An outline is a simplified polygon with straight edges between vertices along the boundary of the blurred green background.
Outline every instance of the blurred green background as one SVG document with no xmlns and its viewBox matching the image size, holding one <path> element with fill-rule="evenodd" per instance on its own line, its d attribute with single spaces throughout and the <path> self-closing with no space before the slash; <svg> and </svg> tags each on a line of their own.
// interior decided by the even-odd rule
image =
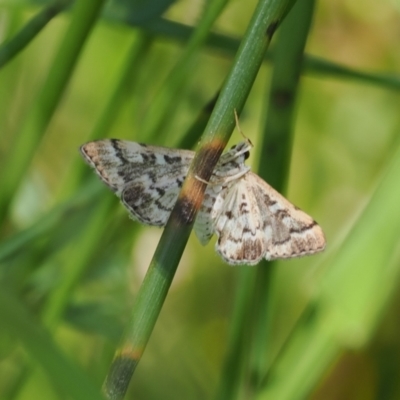
<svg viewBox="0 0 400 400">
<path fill-rule="evenodd" d="M 73 43 L 78 43 L 79 22 L 71 26 L 71 10 L 59 14 L 29 40 L 13 59 L 4 48 L 38 14 L 53 2 L 0 0 L 1 69 L 0 74 L 0 194 L 1 199 L 0 264 L 0 399 L 62 399 L 61 381 L 68 387 L 69 371 L 78 386 L 102 384 L 135 297 L 162 231 L 133 222 L 115 197 L 84 164 L 78 152 L 79 146 L 92 138 L 105 136 L 174 147 L 198 141 L 197 133 L 188 133 L 201 112 L 217 93 L 231 67 L 234 51 L 222 38 L 240 40 L 249 22 L 257 1 L 228 1 L 213 27 L 211 37 L 182 61 L 191 31 L 179 28 L 195 26 L 210 1 L 146 2 L 112 1 L 93 13 L 92 31 L 81 35 L 81 51 L 72 62 Z M 254 281 L 256 268 L 226 266 L 214 251 L 213 241 L 203 249 L 194 236 L 190 239 L 151 339 L 133 378 L 127 399 L 209 399 L 213 398 L 270 399 L 400 399 L 400 297 L 397 289 L 400 266 L 400 177 L 399 172 L 400 80 L 380 77 L 400 72 L 400 2 L 387 1 L 328 0 L 317 2 L 305 52 L 328 62 L 305 66 L 299 89 L 287 197 L 317 220 L 325 232 L 328 246 L 322 255 L 280 262 L 272 269 L 268 308 L 268 353 L 257 356 L 266 360 L 261 381 L 254 385 L 249 353 L 254 352 L 251 336 L 241 337 L 239 379 L 234 397 L 221 395 L 222 373 L 228 350 L 232 348 L 232 322 L 240 309 L 241 281 Z M 259 73 L 240 119 L 242 131 L 256 144 L 249 162 L 254 171 L 267 159 L 258 146 L 268 104 L 266 100 L 273 66 L 266 61 Z M 346 72 L 330 73 L 326 65 L 370 74 L 368 79 Z M 232 144 L 242 140 L 237 130 L 232 137 Z"/>
</svg>

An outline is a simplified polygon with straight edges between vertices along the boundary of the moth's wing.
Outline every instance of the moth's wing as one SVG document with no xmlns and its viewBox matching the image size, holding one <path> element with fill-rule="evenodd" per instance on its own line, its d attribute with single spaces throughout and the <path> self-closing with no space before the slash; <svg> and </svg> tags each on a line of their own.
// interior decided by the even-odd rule
<svg viewBox="0 0 400 400">
<path fill-rule="evenodd" d="M 215 231 L 218 237 L 216 245 L 216 250 L 228 263 L 235 264 L 245 263 L 250 264 L 256 264 L 263 258 L 269 260 L 294 257 L 315 253 L 325 249 L 325 239 L 321 228 L 311 217 L 296 207 L 255 174 L 250 172 L 241 178 L 230 188 L 220 214 L 215 216 Z"/>
<path fill-rule="evenodd" d="M 214 224 L 213 228 L 218 238 L 215 247 L 218 254 L 228 263 L 233 265 L 240 264 L 248 264 L 252 265 L 256 264 L 263 258 L 267 251 L 268 245 L 268 239 L 264 233 L 262 216 L 258 207 L 253 198 L 252 189 L 245 178 L 248 174 L 234 182 L 225 190 L 221 192 L 215 204 L 220 204 L 219 208 L 214 208 L 211 214 Z"/>
<path fill-rule="evenodd" d="M 151 180 L 147 174 L 127 185 L 126 185 L 121 195 L 121 200 L 132 216 L 134 218 L 145 224 L 156 226 L 163 226 L 165 225 L 176 202 L 188 168 L 177 176 L 159 176 L 156 181 Z"/>
<path fill-rule="evenodd" d="M 147 145 L 121 140 L 111 139 L 89 142 L 81 147 L 81 152 L 86 161 L 92 166 L 103 181 L 116 193 L 133 217 L 146 224 L 161 226 L 165 224 L 176 201 L 180 188 L 188 170 L 189 165 L 194 156 L 194 152 Z"/>
<path fill-rule="evenodd" d="M 325 248 L 326 242 L 324 234 L 321 228 L 313 218 L 294 205 L 259 177 L 258 175 L 252 173 L 247 178 L 254 194 L 262 214 L 269 215 L 269 219 L 264 219 L 264 231 L 267 237 L 271 233 L 271 243 L 265 256 L 267 260 L 296 257 L 313 254 L 321 251 Z"/>
<path fill-rule="evenodd" d="M 225 188 L 221 186 L 216 186 L 208 185 L 204 197 L 203 202 L 195 220 L 194 229 L 196 235 L 202 245 L 206 245 L 210 240 L 214 232 L 214 219 L 212 216 L 213 212 L 218 212 L 223 204 L 223 198 L 220 194 L 221 191 L 225 192 Z"/>
<path fill-rule="evenodd" d="M 93 167 L 101 179 L 119 196 L 127 184 L 147 174 L 151 180 L 155 180 L 161 175 L 166 175 L 179 176 L 185 169 L 185 176 L 189 165 L 194 156 L 194 152 L 187 150 L 179 150 L 162 147 L 144 145 L 139 143 L 115 139 L 105 139 L 87 143 L 81 146 L 80 151 L 86 162 Z"/>
</svg>

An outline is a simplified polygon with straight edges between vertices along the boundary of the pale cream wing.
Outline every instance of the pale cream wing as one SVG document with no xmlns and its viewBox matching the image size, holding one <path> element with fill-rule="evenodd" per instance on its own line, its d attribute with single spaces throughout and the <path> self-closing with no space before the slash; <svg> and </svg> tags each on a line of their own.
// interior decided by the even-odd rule
<svg viewBox="0 0 400 400">
<path fill-rule="evenodd" d="M 313 218 L 290 202 L 253 172 L 248 179 L 256 183 L 253 187 L 258 194 L 256 196 L 260 206 L 266 205 L 271 214 L 271 225 L 273 233 L 272 247 L 267 255 L 267 259 L 287 258 L 313 254 L 322 251 L 325 247 L 326 243 L 324 234 L 321 228 Z"/>
<path fill-rule="evenodd" d="M 263 217 L 260 213 L 260 210 L 252 195 L 252 188 L 248 186 L 246 178 L 248 174 L 245 176 L 236 181 L 229 187 L 220 193 L 219 197 L 215 204 L 219 204 L 219 207 L 214 209 L 211 216 L 214 221 L 214 231 L 218 238 L 215 247 L 216 250 L 227 263 L 232 264 L 248 264 L 253 265 L 259 263 L 266 253 L 271 244 L 271 236 L 265 234 Z"/>
<path fill-rule="evenodd" d="M 311 217 L 296 207 L 254 173 L 248 172 L 228 189 L 224 203 L 220 211 L 215 214 L 215 221 L 214 228 L 218 238 L 216 245 L 216 251 L 230 264 L 256 264 L 263 258 L 270 260 L 281 258 L 297 257 L 315 253 L 323 250 L 325 246 L 325 239 L 321 228 Z"/>
</svg>

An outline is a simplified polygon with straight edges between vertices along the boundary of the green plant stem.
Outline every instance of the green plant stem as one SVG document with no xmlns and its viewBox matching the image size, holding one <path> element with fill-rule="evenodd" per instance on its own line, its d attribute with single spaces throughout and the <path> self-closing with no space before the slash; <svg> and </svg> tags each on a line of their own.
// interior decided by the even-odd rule
<svg viewBox="0 0 400 400">
<path fill-rule="evenodd" d="M 125 101 L 129 93 L 135 85 L 139 75 L 138 71 L 143 64 L 151 42 L 151 37 L 144 33 L 138 32 L 122 64 L 121 72 L 117 74 L 118 79 L 114 86 L 105 106 L 95 126 L 85 141 L 91 141 L 103 138 L 109 136 L 110 132 L 122 109 Z M 85 177 L 92 172 L 82 160 L 81 157 L 77 157 L 59 195 L 60 199 L 70 196 L 82 183 Z"/>
<path fill-rule="evenodd" d="M 296 102 L 298 94 L 300 77 L 303 65 L 304 51 L 312 20 L 315 4 L 315 0 L 300 0 L 292 9 L 277 35 L 277 40 L 273 50 L 273 72 L 271 82 L 268 89 L 268 98 L 266 102 L 262 140 L 260 146 L 260 158 L 258 174 L 277 190 L 283 193 L 286 189 L 289 173 L 296 113 Z"/>
<path fill-rule="evenodd" d="M 302 0 L 297 2 L 282 25 L 281 29 L 277 36 L 277 40 L 273 53 L 273 73 L 268 98 L 268 105 L 261 149 L 259 175 L 280 192 L 284 193 L 286 189 L 289 173 L 296 113 L 296 105 L 304 51 L 312 20 L 316 0 Z M 273 271 L 276 263 L 262 262 L 256 269 L 257 278 L 253 301 L 253 323 L 254 337 L 249 367 L 252 384 L 257 387 L 265 374 L 271 358 L 272 346 L 271 347 L 272 317 L 274 308 L 271 304 L 272 282 Z"/>
<path fill-rule="evenodd" d="M 261 145 L 261 158 L 259 174 L 280 192 L 286 184 L 289 169 L 296 95 L 302 64 L 302 57 L 308 32 L 310 26 L 314 0 L 303 0 L 296 3 L 283 23 L 279 31 L 273 53 L 273 74 L 267 104 L 263 138 Z M 235 307 L 247 312 L 235 311 L 231 329 L 229 343 L 237 347 L 228 349 L 228 356 L 248 354 L 248 384 L 251 392 L 255 392 L 265 374 L 270 355 L 268 350 L 270 345 L 271 319 L 272 308 L 270 304 L 271 280 L 273 272 L 273 263 L 263 261 L 253 272 L 257 275 L 252 279 L 241 279 L 239 285 L 239 292 L 251 293 L 250 297 L 242 298 L 247 304 L 235 303 Z M 218 399 L 230 399 L 240 397 L 239 388 L 236 381 L 243 371 L 247 357 L 243 356 L 240 362 L 231 362 L 225 361 L 222 379 L 220 385 Z M 251 338 L 246 341 L 239 341 L 240 337 Z M 246 346 L 246 350 L 239 346 Z M 253 285 L 249 288 L 242 287 Z"/>
<path fill-rule="evenodd" d="M 381 319 L 385 306 L 394 294 L 400 275 L 398 244 L 400 233 L 400 187 L 397 183 L 400 175 L 400 146 L 398 145 L 380 182 L 366 207 L 343 242 L 322 278 L 316 281 L 313 294 L 313 301 L 309 303 L 303 317 L 296 326 L 279 357 L 271 367 L 269 376 L 273 379 L 266 380 L 256 400 L 278 399 L 287 400 L 310 398 L 310 393 L 316 386 L 329 368 L 345 349 L 359 349 L 368 342 Z"/>
<path fill-rule="evenodd" d="M 202 109 L 199 114 L 197 118 L 189 128 L 182 138 L 179 142 L 177 148 L 190 149 L 195 147 L 198 141 L 198 140 L 205 128 L 218 98 L 219 92 L 214 96 L 208 102 Z"/>
<path fill-rule="evenodd" d="M 78 192 L 66 202 L 60 204 L 45 215 L 32 225 L 24 230 L 18 232 L 7 238 L 0 243 L 0 271 L 8 265 L 4 262 L 8 259 L 12 257 L 19 252 L 28 248 L 34 243 L 39 240 L 47 237 L 62 224 L 69 214 L 73 213 L 76 208 L 87 207 L 98 197 L 99 193 L 102 189 L 96 182 L 96 185 L 89 185 L 82 190 Z"/>
<path fill-rule="evenodd" d="M 2 329 L 6 329 L 12 337 L 18 339 L 32 359 L 36 361 L 42 367 L 49 379 L 65 397 L 78 400 L 102 400 L 100 392 L 78 367 L 65 357 L 53 341 L 47 331 L 42 329 L 34 318 L 6 287 L 1 286 L 0 295 L 0 319 L 2 322 Z M 40 399 L 40 393 L 36 393 L 33 397 L 38 396 Z"/>
<path fill-rule="evenodd" d="M 61 256 L 68 261 L 65 270 L 65 275 L 62 281 L 49 298 L 44 309 L 44 320 L 47 326 L 54 328 L 68 305 L 72 291 L 89 264 L 90 259 L 96 251 L 97 247 L 100 242 L 106 225 L 104 221 L 108 219 L 115 201 L 114 197 L 108 196 L 96 203 L 91 212 L 91 217 L 78 237 L 72 245 L 73 249 L 66 250 L 77 255 L 73 258 Z M 100 137 L 107 136 L 122 107 L 122 103 L 126 96 L 126 89 L 132 82 L 132 76 L 137 76 L 135 69 L 139 66 L 138 59 L 147 51 L 149 42 L 147 35 L 140 34 L 131 47 L 124 62 L 122 71 L 106 106 L 90 136 L 92 140 Z M 74 192 L 81 182 L 84 175 L 84 171 L 89 169 L 82 159 L 78 159 L 74 172 L 64 188 L 64 196 Z"/>
<path fill-rule="evenodd" d="M 2 192 L 0 199 L 0 222 L 2 222 L 7 214 L 10 203 L 26 172 L 40 140 L 44 134 L 58 104 L 61 99 L 83 46 L 101 10 L 104 0 L 77 0 L 72 15 L 72 20 L 50 70 L 49 74 L 37 99 L 33 104 L 20 130 L 16 135 L 3 166 L 3 173 L 0 179 L 0 185 Z"/>
<path fill-rule="evenodd" d="M 370 73 L 349 68 L 318 57 L 304 54 L 303 69 L 304 73 L 332 77 L 339 79 L 346 79 L 357 80 L 363 83 L 367 83 L 393 90 L 400 90 L 400 77 L 394 74 Z M 167 37 L 183 42 L 187 41 L 191 35 L 194 28 L 184 24 L 162 18 L 152 20 L 144 24 L 140 24 L 129 19 L 129 17 L 123 17 L 114 15 L 110 12 L 106 12 L 105 17 L 113 21 L 124 22 L 135 27 L 139 27 L 156 36 Z M 205 45 L 211 48 L 230 55 L 236 52 L 240 43 L 239 39 L 226 36 L 211 32 L 205 41 Z M 272 55 L 269 51 L 265 56 L 266 61 L 271 60 Z"/>
<path fill-rule="evenodd" d="M 214 23 L 226 5 L 228 0 L 212 0 L 207 2 L 207 6 L 203 8 L 204 12 L 198 24 L 194 29 L 178 61 L 165 80 L 164 84 L 153 100 L 146 114 L 148 116 L 144 119 L 141 137 L 145 138 L 151 142 L 157 137 L 162 126 L 167 118 L 170 119 L 172 114 L 177 110 L 177 100 L 179 92 L 188 78 L 192 73 L 196 54 L 206 39 Z"/>
<path fill-rule="evenodd" d="M 264 1 L 259 1 L 230 72 L 226 79 L 200 144 L 200 149 L 196 154 L 178 200 L 167 223 L 143 283 L 139 290 L 128 326 L 105 381 L 104 390 L 109 399 L 118 400 L 124 397 L 131 377 L 143 353 L 160 312 L 192 228 L 196 214 L 203 198 L 206 185 L 195 177 L 196 175 L 207 181 L 210 177 L 214 168 L 234 126 L 234 110 L 241 110 L 257 74 L 274 31 L 292 5 L 293 1 Z"/>
<path fill-rule="evenodd" d="M 90 264 L 89 260 L 93 257 L 93 254 L 98 248 L 99 239 L 104 233 L 105 222 L 111 213 L 111 207 L 116 204 L 114 196 L 101 198 L 94 203 L 85 204 L 89 214 L 85 222 L 86 229 L 77 231 L 72 243 L 65 244 L 62 252 L 56 253 L 58 254 L 49 261 L 55 265 L 63 265 L 63 276 L 48 295 L 45 302 L 42 307 L 42 320 L 49 332 L 54 332 L 58 326 L 59 322 L 64 316 L 65 311 L 71 302 L 71 296 L 77 284 L 81 279 Z M 35 364 L 31 364 L 27 370 L 24 377 L 19 386 L 21 392 L 29 391 L 40 374 Z M 44 246 L 41 242 L 37 250 L 35 247 L 35 257 L 43 250 Z"/>
<path fill-rule="evenodd" d="M 255 285 L 255 274 L 251 269 L 241 270 L 238 280 L 238 284 L 235 293 L 235 297 L 229 330 L 228 342 L 226 348 L 226 354 L 224 358 L 221 375 L 215 398 L 216 399 L 233 399 L 240 398 L 240 393 L 243 387 L 243 378 L 245 373 L 248 350 L 251 341 L 247 335 L 247 330 L 252 317 L 249 314 L 249 305 L 253 296 L 253 289 Z"/>
<path fill-rule="evenodd" d="M 50 295 L 43 310 L 43 319 L 47 327 L 51 329 L 55 329 L 69 302 L 72 290 L 83 274 L 89 264 L 89 261 L 98 245 L 100 237 L 104 231 L 105 221 L 110 214 L 115 198 L 108 196 L 97 203 L 95 207 L 91 210 L 91 216 L 87 223 L 87 229 L 82 231 L 72 246 L 65 249 L 66 253 L 74 254 L 74 256 L 68 264 L 66 269 L 66 273 L 58 287 Z M 60 254 L 62 259 L 68 259 L 65 254 Z"/>
<path fill-rule="evenodd" d="M 48 6 L 43 9 L 24 26 L 12 39 L 0 46 L 0 69 L 10 61 L 30 43 L 52 19 L 69 6 L 72 2 L 72 0 L 59 0 Z"/>
</svg>

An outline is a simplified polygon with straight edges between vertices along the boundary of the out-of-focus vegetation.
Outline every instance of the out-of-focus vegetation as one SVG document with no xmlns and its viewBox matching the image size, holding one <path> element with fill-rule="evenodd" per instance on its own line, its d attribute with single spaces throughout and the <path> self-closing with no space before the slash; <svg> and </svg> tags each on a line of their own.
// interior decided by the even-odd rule
<svg viewBox="0 0 400 400">
<path fill-rule="evenodd" d="M 78 152 L 79 145 L 94 138 L 113 137 L 173 147 L 195 145 L 199 137 L 193 123 L 217 93 L 229 71 L 240 39 L 245 31 L 257 2 L 228 1 L 208 36 L 191 36 L 206 8 L 217 2 L 183 2 L 77 1 L 75 7 L 67 1 L 0 0 L 0 252 L 0 398 L 10 400 L 61 399 L 68 390 L 71 398 L 95 399 L 105 376 L 161 232 L 132 221 L 114 196 L 84 164 Z M 327 0 L 316 3 L 297 100 L 287 197 L 315 218 L 325 230 L 328 244 L 324 254 L 252 268 L 226 266 L 214 251 L 212 242 L 203 249 L 194 236 L 190 239 L 157 324 L 125 398 L 156 399 L 386 399 L 400 399 L 400 332 L 398 283 L 400 268 L 400 170 L 399 111 L 400 53 L 398 49 L 400 10 L 395 2 L 371 2 L 348 0 Z M 248 163 L 263 170 L 269 159 L 262 146 L 273 65 L 267 56 L 240 117 L 241 128 L 256 146 Z M 265 338 L 252 335 L 252 317 L 262 308 L 267 322 L 266 346 L 258 346 Z M 265 295 L 251 296 L 251 288 L 261 289 L 256 280 L 272 267 Z M 237 351 L 235 373 L 226 366 L 227 355 Z M 223 389 L 230 381 L 235 388 L 229 398 Z M 243 139 L 237 131 L 232 135 L 232 144 Z M 234 344 L 234 332 L 240 332 L 238 348 Z M 264 302 L 248 305 L 249 298 Z"/>
</svg>

